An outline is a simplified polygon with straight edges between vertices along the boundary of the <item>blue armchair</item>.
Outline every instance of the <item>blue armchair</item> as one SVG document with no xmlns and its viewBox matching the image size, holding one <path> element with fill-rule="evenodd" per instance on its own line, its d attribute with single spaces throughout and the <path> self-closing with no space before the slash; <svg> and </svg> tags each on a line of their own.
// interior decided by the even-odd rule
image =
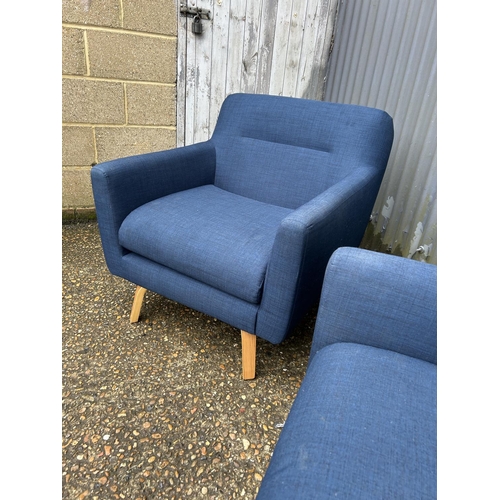
<svg viewBox="0 0 500 500">
<path fill-rule="evenodd" d="M 243 379 L 255 378 L 256 335 L 273 343 L 282 342 L 319 296 L 325 267 L 332 252 L 340 246 L 360 244 L 384 174 L 393 141 L 392 118 L 383 111 L 371 108 L 268 95 L 234 94 L 224 100 L 216 127 L 210 140 L 189 146 L 114 160 L 96 165 L 90 172 L 104 255 L 109 271 L 137 285 L 131 316 L 131 322 L 137 321 L 145 291 L 150 290 L 241 329 Z"/>
<path fill-rule="evenodd" d="M 436 499 L 437 456 L 436 431 L 437 316 L 436 309 L 436 266 L 403 258 L 355 248 L 341 248 L 334 253 L 327 268 L 314 334 L 309 364 L 303 381 L 281 433 L 256 500 L 349 499 Z"/>
</svg>

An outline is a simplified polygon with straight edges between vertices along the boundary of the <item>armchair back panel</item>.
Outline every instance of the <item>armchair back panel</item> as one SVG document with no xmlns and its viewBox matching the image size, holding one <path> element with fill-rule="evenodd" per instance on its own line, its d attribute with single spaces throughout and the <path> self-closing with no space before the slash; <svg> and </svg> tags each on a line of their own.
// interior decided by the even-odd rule
<svg viewBox="0 0 500 500">
<path fill-rule="evenodd" d="M 385 112 L 365 107 L 289 98 L 241 94 L 233 94 L 224 101 L 212 139 L 216 149 L 216 166 L 215 185 L 228 191 L 260 201 L 293 209 L 297 208 L 321 193 L 345 177 L 357 167 L 371 166 L 381 170 L 385 170 L 392 143 L 392 120 Z"/>
</svg>

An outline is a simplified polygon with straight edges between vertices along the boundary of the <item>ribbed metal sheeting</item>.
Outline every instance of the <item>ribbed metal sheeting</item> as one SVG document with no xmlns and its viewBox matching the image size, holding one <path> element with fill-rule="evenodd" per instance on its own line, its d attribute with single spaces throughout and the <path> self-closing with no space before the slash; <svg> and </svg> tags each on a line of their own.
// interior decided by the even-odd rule
<svg viewBox="0 0 500 500">
<path fill-rule="evenodd" d="M 342 0 L 339 4 L 335 36 L 328 70 L 324 101 L 358 104 L 384 109 L 394 118 L 395 138 L 387 170 L 372 213 L 372 231 L 368 230 L 364 242 L 370 241 L 363 246 L 437 264 L 437 178 L 436 174 L 437 132 L 436 116 L 437 94 L 437 49 L 436 0 Z"/>
</svg>

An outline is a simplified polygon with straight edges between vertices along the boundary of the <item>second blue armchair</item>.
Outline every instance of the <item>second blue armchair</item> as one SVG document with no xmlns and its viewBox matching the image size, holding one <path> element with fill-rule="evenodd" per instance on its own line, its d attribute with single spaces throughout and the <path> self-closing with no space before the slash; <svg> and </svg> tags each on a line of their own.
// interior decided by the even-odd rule
<svg viewBox="0 0 500 500">
<path fill-rule="evenodd" d="M 393 140 L 392 118 L 383 111 L 365 107 L 267 95 L 233 94 L 224 101 L 212 138 L 205 142 L 169 150 L 119 159 L 96 165 L 91 172 L 95 204 L 105 259 L 110 272 L 137 285 L 131 316 L 132 323 L 138 320 L 144 292 L 150 290 L 241 329 L 243 379 L 255 377 L 256 335 L 273 343 L 282 342 L 319 296 L 326 264 L 333 251 L 340 246 L 359 246 L 385 171 Z"/>
</svg>

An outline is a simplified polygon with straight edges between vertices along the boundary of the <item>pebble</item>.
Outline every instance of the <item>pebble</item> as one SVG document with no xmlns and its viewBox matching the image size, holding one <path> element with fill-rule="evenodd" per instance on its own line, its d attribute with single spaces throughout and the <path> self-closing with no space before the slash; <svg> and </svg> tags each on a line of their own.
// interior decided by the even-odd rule
<svg viewBox="0 0 500 500">
<path fill-rule="evenodd" d="M 254 499 L 281 431 L 280 423 L 285 421 L 307 366 L 314 325 L 314 311 L 300 326 L 297 334 L 286 340 L 279 348 L 263 341 L 258 346 L 258 370 L 256 379 L 247 382 L 240 379 L 240 332 L 235 328 L 150 292 L 146 292 L 139 322 L 132 325 L 128 321 L 135 285 L 110 274 L 104 263 L 97 223 L 63 224 L 63 267 L 62 348 L 63 380 L 62 471 L 63 475 L 62 500 L 93 498 L 149 500 L 167 498 L 231 498 Z"/>
</svg>

